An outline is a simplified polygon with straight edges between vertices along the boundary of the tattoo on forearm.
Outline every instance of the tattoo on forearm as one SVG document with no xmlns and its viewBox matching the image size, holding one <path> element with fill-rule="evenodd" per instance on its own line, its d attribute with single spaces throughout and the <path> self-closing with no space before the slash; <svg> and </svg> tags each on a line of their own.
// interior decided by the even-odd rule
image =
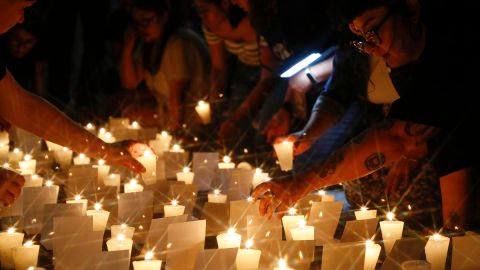
<svg viewBox="0 0 480 270">
<path fill-rule="evenodd" d="M 384 166 L 385 160 L 385 156 L 384 154 L 380 152 L 376 152 L 367 157 L 364 163 L 366 169 L 370 171 L 373 170 L 375 170 L 383 166 Z"/>
<path fill-rule="evenodd" d="M 417 145 L 424 143 L 429 139 L 435 134 L 437 129 L 433 127 L 426 125 L 409 122 L 408 121 L 405 125 L 404 129 L 405 133 L 409 136 L 413 136 L 417 137 Z"/>
<path fill-rule="evenodd" d="M 344 160 L 344 151 L 340 151 L 333 154 L 323 163 L 318 166 L 316 171 L 319 176 L 323 178 L 327 177 L 327 176 L 335 173 L 338 165 L 340 163 Z"/>
</svg>

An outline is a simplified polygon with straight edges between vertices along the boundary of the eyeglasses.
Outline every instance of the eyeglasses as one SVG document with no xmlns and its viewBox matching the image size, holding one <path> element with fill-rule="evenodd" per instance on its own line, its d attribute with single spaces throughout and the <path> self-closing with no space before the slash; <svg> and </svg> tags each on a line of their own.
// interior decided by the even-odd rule
<svg viewBox="0 0 480 270">
<path fill-rule="evenodd" d="M 382 41 L 377 33 L 384 24 L 392 14 L 392 13 L 391 9 L 385 16 L 379 23 L 379 24 L 374 27 L 370 30 L 364 33 L 362 32 L 360 33 L 361 37 L 360 38 L 364 40 L 355 40 L 350 42 L 350 44 L 362 53 L 367 53 L 369 49 L 370 50 L 377 47 L 381 44 Z"/>
<path fill-rule="evenodd" d="M 144 18 L 140 20 L 133 20 L 133 23 L 136 28 L 145 28 L 149 26 L 158 16 L 157 14 L 156 14 L 152 16 L 147 18 Z"/>
</svg>

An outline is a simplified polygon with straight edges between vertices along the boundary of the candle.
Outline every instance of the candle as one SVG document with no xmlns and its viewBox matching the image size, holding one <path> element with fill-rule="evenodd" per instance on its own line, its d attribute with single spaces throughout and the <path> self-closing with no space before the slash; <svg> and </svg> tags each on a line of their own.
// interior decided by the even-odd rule
<svg viewBox="0 0 480 270">
<path fill-rule="evenodd" d="M 85 156 L 85 154 L 81 153 L 73 159 L 75 165 L 86 165 L 90 164 L 90 158 Z"/>
<path fill-rule="evenodd" d="M 38 174 L 34 174 L 32 175 L 26 175 L 25 178 L 25 182 L 24 187 L 38 187 L 42 186 L 43 182 L 43 178 L 37 175 Z"/>
<path fill-rule="evenodd" d="M 92 216 L 93 218 L 93 231 L 104 231 L 110 214 L 111 213 L 107 211 L 102 209 L 102 205 L 99 203 L 95 203 L 94 208 L 94 210 L 87 210 L 87 216 Z"/>
<path fill-rule="evenodd" d="M 285 140 L 284 141 L 280 143 L 274 144 L 274 149 L 276 153 L 280 166 L 283 171 L 288 171 L 292 170 L 293 166 L 293 142 Z"/>
<path fill-rule="evenodd" d="M 400 221 L 394 221 L 394 215 L 391 211 L 387 213 L 387 219 L 389 220 L 381 221 L 380 223 L 381 231 L 385 249 L 387 255 L 388 255 L 393 247 L 394 244 L 397 239 L 401 239 L 403 230 L 404 222 Z"/>
<path fill-rule="evenodd" d="M 377 210 L 367 210 L 369 209 L 365 206 L 362 206 L 359 211 L 355 211 L 354 213 L 355 213 L 356 220 L 363 220 L 376 218 L 377 214 Z"/>
<path fill-rule="evenodd" d="M 288 215 L 283 216 L 282 219 L 283 226 L 287 242 L 293 240 L 291 232 L 291 228 L 292 229 L 299 226 L 299 222 L 305 220 L 304 216 L 302 215 L 296 215 L 297 212 L 295 208 L 290 208 L 288 211 Z"/>
<path fill-rule="evenodd" d="M 268 173 L 264 173 L 260 168 L 256 168 L 255 171 L 252 182 L 253 189 L 257 186 L 262 183 L 267 179 L 269 178 Z"/>
<path fill-rule="evenodd" d="M 120 186 L 120 174 L 111 174 L 106 178 L 104 180 L 104 185 L 107 186 L 113 186 L 117 187 L 117 191 L 119 190 Z"/>
<path fill-rule="evenodd" d="M 14 263 L 12 255 L 12 248 L 21 247 L 23 242 L 24 234 L 22 233 L 15 232 L 15 228 L 11 227 L 5 232 L 0 232 L 0 245 L 1 263 L 2 269 L 14 268 Z"/>
<path fill-rule="evenodd" d="M 96 128 L 95 125 L 91 124 L 93 123 L 88 123 L 85 127 L 86 130 L 93 134 L 97 133 L 96 132 Z"/>
<path fill-rule="evenodd" d="M 164 152 L 168 151 L 170 148 L 170 144 L 172 140 L 172 136 L 167 133 L 166 131 L 162 131 L 160 134 L 156 134 L 156 139 L 154 140 L 150 140 L 149 144 L 154 150 L 157 155 L 161 155 Z"/>
<path fill-rule="evenodd" d="M 0 143 L 0 161 L 3 162 L 7 161 L 8 159 L 9 146 L 8 142 L 4 143 L 2 143 L 4 142 Z"/>
<path fill-rule="evenodd" d="M 174 144 L 171 149 L 170 152 L 182 153 L 186 151 L 185 150 L 181 148 L 182 147 L 178 144 Z"/>
<path fill-rule="evenodd" d="M 312 226 L 306 226 L 306 222 L 303 218 L 303 220 L 299 220 L 298 223 L 299 227 L 291 229 L 290 231 L 291 233 L 292 239 L 296 241 L 305 240 L 314 240 L 314 227 Z"/>
<path fill-rule="evenodd" d="M 278 263 L 278 267 L 275 267 L 274 270 L 294 270 L 293 268 L 289 268 L 286 261 L 284 259 L 280 259 Z"/>
<path fill-rule="evenodd" d="M 22 160 L 24 153 L 20 149 L 16 148 L 13 151 L 8 153 L 8 156 L 9 162 L 13 163 L 17 163 Z"/>
<path fill-rule="evenodd" d="M 167 217 L 178 216 L 183 215 L 183 214 L 185 210 L 185 206 L 181 205 L 179 205 L 177 200 L 172 200 L 170 205 L 164 205 L 164 216 Z"/>
<path fill-rule="evenodd" d="M 213 203 L 226 203 L 227 199 L 227 195 L 221 193 L 219 189 L 215 189 L 213 192 L 208 194 L 208 202 Z"/>
<path fill-rule="evenodd" d="M 124 192 L 127 193 L 138 192 L 142 192 L 144 188 L 143 187 L 143 186 L 137 183 L 139 182 L 135 179 L 131 179 L 129 183 L 125 183 L 124 186 Z"/>
<path fill-rule="evenodd" d="M 428 241 L 425 247 L 425 252 L 427 261 L 431 264 L 431 270 L 441 270 L 445 269 L 445 265 L 450 241 L 450 238 L 441 235 L 437 233 L 433 234 L 435 235 L 430 236 Z"/>
<path fill-rule="evenodd" d="M 409 261 L 404 261 L 401 265 L 401 270 L 431 270 L 431 264 L 426 261 L 422 260 L 407 260 Z"/>
<path fill-rule="evenodd" d="M 254 240 L 250 239 L 246 241 L 245 245 L 245 249 L 239 249 L 237 253 L 236 262 L 236 266 L 237 270 L 251 270 L 258 269 L 259 265 L 259 262 L 261 254 L 261 250 L 253 249 L 252 250 L 253 245 L 253 241 Z"/>
<path fill-rule="evenodd" d="M 36 167 L 36 160 L 31 158 L 33 157 L 32 156 L 28 154 L 26 154 L 23 160 L 18 162 L 20 171 L 22 175 L 31 175 L 35 173 Z"/>
<path fill-rule="evenodd" d="M 45 186 L 47 187 L 51 187 L 55 186 L 53 181 L 52 180 L 49 180 L 45 181 Z"/>
<path fill-rule="evenodd" d="M 219 249 L 232 248 L 239 248 L 241 243 L 241 238 L 242 236 L 240 234 L 236 233 L 234 228 L 229 228 L 227 232 L 225 233 L 220 234 L 216 236 L 218 247 Z"/>
<path fill-rule="evenodd" d="M 135 227 L 128 226 L 127 224 L 123 224 L 119 225 L 112 225 L 111 228 L 111 236 L 112 238 L 116 238 L 119 234 L 122 234 L 126 237 L 124 238 L 132 239 L 134 234 L 135 228 Z"/>
<path fill-rule="evenodd" d="M 141 128 L 138 122 L 134 121 L 133 121 L 130 126 L 130 129 L 134 129 L 136 130 L 141 129 Z"/>
<path fill-rule="evenodd" d="M 77 194 L 77 195 L 74 196 L 74 200 L 67 200 L 66 203 L 69 204 L 73 204 L 77 203 L 82 204 L 82 213 L 86 213 L 85 212 L 87 209 L 88 200 L 86 199 L 82 199 L 82 196 Z"/>
<path fill-rule="evenodd" d="M 194 173 L 192 172 L 190 172 L 190 168 L 188 167 L 184 167 L 183 170 L 183 172 L 180 172 L 176 173 L 177 179 L 177 181 L 180 181 L 185 183 L 186 184 L 192 184 L 193 182 L 194 177 Z"/>
<path fill-rule="evenodd" d="M 129 256 L 130 258 L 132 248 L 133 240 L 131 239 L 125 238 L 124 234 L 118 234 L 117 237 L 109 239 L 106 243 L 107 245 L 108 251 L 128 250 L 129 250 Z"/>
<path fill-rule="evenodd" d="M 332 194 L 327 194 L 326 191 L 323 190 L 319 190 L 318 193 L 319 196 L 321 196 L 321 201 L 324 202 L 331 202 L 335 200 L 335 196 Z"/>
<path fill-rule="evenodd" d="M 210 105 L 209 103 L 202 100 L 200 100 L 195 108 L 196 111 L 200 117 L 203 124 L 209 124 L 211 121 Z"/>
<path fill-rule="evenodd" d="M 231 162 L 231 158 L 228 156 L 224 156 L 223 158 L 223 162 L 219 163 L 218 166 L 219 169 L 231 169 L 235 168 L 235 163 Z"/>
<path fill-rule="evenodd" d="M 110 132 L 106 132 L 101 138 L 103 140 L 107 143 L 113 143 L 117 140 L 116 139 Z"/>
<path fill-rule="evenodd" d="M 32 241 L 28 241 L 22 246 L 13 248 L 12 253 L 13 258 L 15 267 L 15 269 L 23 269 L 21 270 L 27 269 L 30 267 L 34 267 L 37 265 L 38 259 L 39 249 L 40 245 L 35 245 Z"/>
<path fill-rule="evenodd" d="M 9 139 L 9 133 L 6 131 L 0 131 L 0 144 L 8 145 L 10 140 Z"/>
<path fill-rule="evenodd" d="M 130 123 L 130 119 L 126 117 L 110 117 L 109 120 L 109 126 L 112 128 L 128 128 L 128 127 Z"/>
<path fill-rule="evenodd" d="M 105 180 L 106 178 L 107 180 L 110 169 L 110 166 L 105 164 L 105 161 L 101 159 L 102 160 L 98 160 L 98 164 L 99 165 L 93 166 L 97 168 L 98 172 L 98 182 L 101 183 L 105 184 Z"/>
<path fill-rule="evenodd" d="M 60 151 L 56 151 L 55 150 L 54 155 L 56 159 L 59 163 L 61 168 L 67 168 L 71 164 L 73 153 L 69 148 L 65 147 L 63 147 Z"/>
<path fill-rule="evenodd" d="M 367 240 L 365 244 L 366 246 L 365 257 L 364 266 L 364 270 L 375 270 L 376 265 L 378 260 L 381 249 L 381 247 L 379 244 L 375 244 L 372 240 Z"/>
<path fill-rule="evenodd" d="M 148 185 L 156 183 L 156 156 L 152 151 L 148 149 L 144 151 L 143 155 L 137 158 L 138 161 L 145 167 L 146 171 L 145 173 L 142 173 L 142 177 L 145 184 Z"/>
<path fill-rule="evenodd" d="M 152 251 L 148 251 L 145 255 L 144 258 L 146 259 L 143 261 L 133 261 L 133 264 L 134 270 L 160 270 L 161 268 L 162 261 L 160 260 L 153 260 L 154 257 L 154 253 Z"/>
</svg>

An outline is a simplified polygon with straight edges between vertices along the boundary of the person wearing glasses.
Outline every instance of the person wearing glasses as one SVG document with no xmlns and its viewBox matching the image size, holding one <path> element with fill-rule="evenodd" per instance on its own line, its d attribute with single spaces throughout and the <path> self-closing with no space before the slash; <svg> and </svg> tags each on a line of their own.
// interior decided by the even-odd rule
<svg viewBox="0 0 480 270">
<path fill-rule="evenodd" d="M 166 0 L 134 0 L 132 14 L 133 26 L 126 31 L 120 62 L 120 76 L 124 89 L 137 89 L 144 84 L 147 90 L 152 93 L 155 99 L 153 107 L 143 103 L 131 106 L 123 111 L 136 119 L 145 125 L 154 125 L 166 129 L 179 130 L 185 123 L 190 130 L 198 122 L 194 108 L 197 102 L 207 96 L 210 64 L 208 50 L 202 39 L 193 31 L 179 26 L 172 14 Z"/>
<path fill-rule="evenodd" d="M 145 170 L 142 164 L 134 158 L 141 155 L 146 148 L 145 144 L 128 141 L 111 144 L 104 142 L 70 119 L 63 113 L 41 98 L 28 92 L 21 87 L 6 67 L 4 60 L 0 57 L 0 117 L 9 122 L 42 138 L 67 147 L 76 152 L 80 152 L 97 159 L 104 159 L 108 164 L 124 166 L 139 173 Z M 3 34 L 18 23 L 23 22 L 25 9 L 33 5 L 36 1 L 16 0 L 0 0 L 0 34 Z M 11 205 L 20 194 L 25 180 L 20 174 L 0 167 L 0 201 L 7 205 Z"/>
<path fill-rule="evenodd" d="M 408 173 L 422 161 L 434 167 L 441 179 L 444 219 L 445 226 L 461 223 L 462 207 L 469 187 L 466 181 L 469 173 L 465 169 L 471 166 L 478 167 L 478 133 L 469 128 L 479 114 L 472 89 L 477 71 L 478 55 L 457 52 L 471 52 L 476 42 L 473 28 L 475 24 L 468 3 L 460 1 L 453 6 L 443 1 L 389 0 L 348 1 L 335 1 L 332 13 L 339 19 L 339 24 L 348 28 L 356 37 L 349 44 L 359 52 L 351 51 L 353 63 L 358 64 L 356 70 L 349 66 L 339 66 L 341 61 L 337 61 L 330 88 L 325 91 L 321 101 L 317 101 L 317 107 L 329 108 L 327 112 L 319 110 L 319 118 L 310 120 L 311 128 L 302 133 L 305 137 L 319 135 L 332 124 L 321 119 L 327 113 L 333 114 L 330 119 L 338 118 L 352 100 L 382 101 L 388 92 L 390 102 L 379 102 L 380 111 L 387 117 L 366 130 L 325 159 L 307 170 L 260 185 L 252 195 L 261 200 L 260 210 L 263 214 L 272 215 L 275 211 L 280 213 L 303 196 L 314 190 L 360 178 L 385 168 L 394 166 L 398 168 L 394 182 L 402 178 L 401 172 Z M 381 95 L 372 94 L 367 84 L 372 77 L 381 73 L 384 83 L 379 91 Z M 384 61 L 383 71 L 375 73 L 372 60 L 361 60 L 361 53 Z M 422 168 L 415 178 L 408 178 L 415 186 L 417 178 L 422 178 Z M 350 75 L 334 81 L 335 73 L 339 76 L 343 72 Z M 445 207 L 453 200 L 457 204 L 453 207 Z M 449 18 L 448 27 L 443 24 L 445 18 Z M 354 87 L 350 90 L 341 89 L 345 87 Z"/>
</svg>

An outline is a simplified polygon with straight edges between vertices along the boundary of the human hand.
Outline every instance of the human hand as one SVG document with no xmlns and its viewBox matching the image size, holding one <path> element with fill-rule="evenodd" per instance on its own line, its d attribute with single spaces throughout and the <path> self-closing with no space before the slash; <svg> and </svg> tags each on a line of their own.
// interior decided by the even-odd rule
<svg viewBox="0 0 480 270">
<path fill-rule="evenodd" d="M 294 133 L 284 136 L 276 138 L 274 144 L 280 143 L 284 141 L 289 141 L 294 142 L 293 147 L 294 145 L 294 156 L 297 156 L 310 149 L 311 145 L 312 145 L 312 141 L 309 139 L 307 137 L 303 131 L 298 132 Z"/>
<path fill-rule="evenodd" d="M 25 182 L 25 180 L 23 176 L 13 171 L 8 170 L 0 167 L 0 200 L 4 205 L 8 206 L 14 203 L 15 200 L 20 196 L 22 188 Z"/>
<path fill-rule="evenodd" d="M 385 192 L 388 194 L 392 194 L 401 186 L 406 186 L 411 182 L 412 173 L 416 171 L 421 164 L 422 163 L 418 161 L 425 156 L 427 152 L 426 147 L 417 147 L 417 148 L 404 155 L 399 159 L 393 163 L 388 172 L 385 178 Z"/>
<path fill-rule="evenodd" d="M 305 196 L 310 192 L 308 183 L 303 178 L 301 174 L 290 176 L 284 178 L 271 180 L 272 181 L 265 182 L 257 186 L 252 193 L 252 197 L 255 201 L 260 200 L 259 211 L 262 216 L 266 216 L 270 219 L 274 213 L 277 213 L 277 217 L 280 218 L 286 213 L 287 213 L 289 208 L 293 206 L 299 199 Z"/>
<path fill-rule="evenodd" d="M 288 81 L 288 87 L 293 90 L 300 93 L 307 93 L 312 86 L 312 82 L 309 79 L 305 72 L 298 72 L 297 74 L 291 77 Z"/>
<path fill-rule="evenodd" d="M 288 133 L 288 131 L 290 128 L 290 120 L 291 116 L 289 112 L 288 111 L 284 109 L 280 109 L 270 120 L 263 131 L 266 137 L 268 142 L 273 142 L 276 138 L 284 135 Z"/>
<path fill-rule="evenodd" d="M 107 153 L 104 158 L 107 164 L 123 166 L 132 170 L 138 173 L 142 173 L 146 171 L 145 167 L 139 162 L 136 158 L 140 157 L 144 152 L 148 150 L 154 153 L 154 151 L 147 145 L 143 143 L 130 140 L 126 140 L 111 144 L 107 151 Z"/>
</svg>

